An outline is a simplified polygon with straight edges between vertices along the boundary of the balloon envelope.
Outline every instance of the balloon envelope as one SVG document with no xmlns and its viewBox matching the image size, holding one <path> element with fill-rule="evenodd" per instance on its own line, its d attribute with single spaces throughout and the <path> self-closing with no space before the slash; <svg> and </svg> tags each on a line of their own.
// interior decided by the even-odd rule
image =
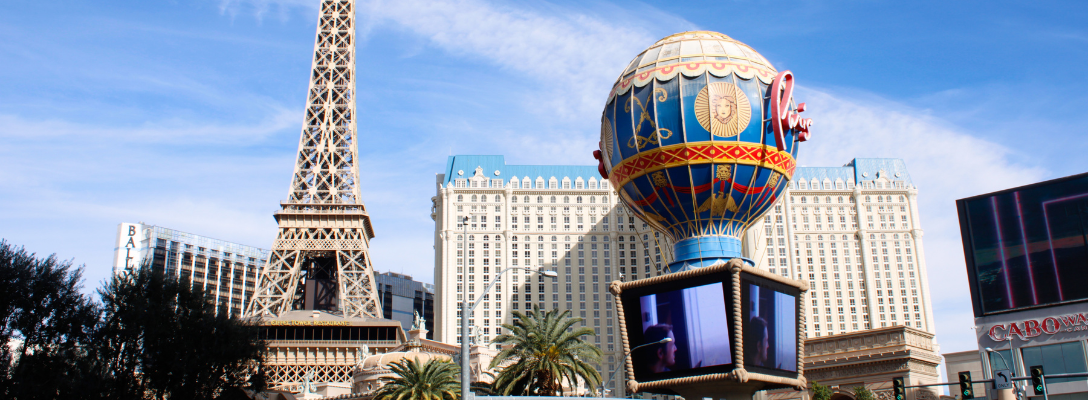
<svg viewBox="0 0 1088 400">
<path fill-rule="evenodd" d="M 656 230 L 668 236 L 676 246 L 671 270 L 702 266 L 741 256 L 741 234 L 772 206 L 782 193 L 795 171 L 798 133 L 796 129 L 784 129 L 780 148 L 772 123 L 772 84 L 780 74 L 767 60 L 748 46 L 720 33 L 710 32 L 686 32 L 664 38 L 634 58 L 616 82 L 609 96 L 602 116 L 600 150 L 601 168 L 618 191 L 622 202 Z M 784 101 L 788 110 L 796 110 L 787 96 Z"/>
</svg>

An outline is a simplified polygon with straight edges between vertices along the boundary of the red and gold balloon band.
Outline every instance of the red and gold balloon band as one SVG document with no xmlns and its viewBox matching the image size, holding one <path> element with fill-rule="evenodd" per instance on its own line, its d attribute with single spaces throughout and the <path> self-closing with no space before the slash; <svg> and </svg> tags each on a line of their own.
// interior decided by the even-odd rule
<svg viewBox="0 0 1088 400">
<path fill-rule="evenodd" d="M 750 187 L 734 182 L 731 177 L 715 177 L 712 182 L 696 186 L 678 186 L 670 184 L 662 174 L 660 171 L 653 176 L 655 191 L 641 200 L 631 200 L 632 204 L 642 207 L 648 206 L 659 199 L 659 193 L 670 207 L 676 205 L 678 201 L 665 189 L 670 189 L 678 193 L 691 194 L 691 195 L 705 192 L 719 186 L 719 193 L 730 193 L 730 187 L 733 192 L 748 195 L 760 195 L 767 189 L 773 190 L 773 186 L 777 183 L 777 176 L 773 176 L 773 181 L 766 186 Z M 768 192 L 770 202 L 774 202 L 776 198 L 774 194 Z M 737 212 L 736 208 L 729 211 Z"/>
<path fill-rule="evenodd" d="M 694 143 L 682 143 L 649 150 L 623 161 L 612 169 L 609 179 L 616 188 L 621 188 L 633 179 L 660 170 L 681 165 L 714 163 L 721 164 L 736 164 L 756 166 L 771 169 L 781 174 L 787 179 L 791 179 L 796 167 L 796 161 L 789 153 L 777 150 L 774 146 L 767 146 L 757 143 L 735 142 L 696 142 Z"/>
</svg>

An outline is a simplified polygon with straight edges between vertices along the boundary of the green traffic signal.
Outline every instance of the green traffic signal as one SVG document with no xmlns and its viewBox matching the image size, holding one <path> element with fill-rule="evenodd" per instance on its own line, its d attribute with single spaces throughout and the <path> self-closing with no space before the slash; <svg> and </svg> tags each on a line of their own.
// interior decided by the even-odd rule
<svg viewBox="0 0 1088 400">
<path fill-rule="evenodd" d="M 904 400 L 905 396 L 904 385 L 904 381 L 902 377 L 893 378 L 893 396 L 895 400 Z"/>
<path fill-rule="evenodd" d="M 1032 383 L 1035 395 L 1043 395 L 1046 390 L 1043 380 L 1044 371 L 1042 366 L 1033 366 L 1029 368 Z"/>
<path fill-rule="evenodd" d="M 965 400 L 972 399 L 973 397 L 971 375 L 969 371 L 963 372 L 958 373 L 960 389 L 962 394 L 962 399 Z"/>
</svg>

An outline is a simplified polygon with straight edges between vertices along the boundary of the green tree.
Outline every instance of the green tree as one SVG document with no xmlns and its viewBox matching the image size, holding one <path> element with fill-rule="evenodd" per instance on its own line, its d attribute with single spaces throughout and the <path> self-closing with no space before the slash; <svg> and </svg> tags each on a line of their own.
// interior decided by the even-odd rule
<svg viewBox="0 0 1088 400">
<path fill-rule="evenodd" d="M 569 311 L 544 311 L 536 307 L 528 315 L 513 311 L 514 323 L 502 325 L 507 332 L 495 338 L 493 342 L 503 344 L 504 348 L 495 358 L 489 367 L 494 368 L 506 361 L 514 362 L 500 371 L 493 385 L 493 391 L 502 395 L 554 396 L 563 393 L 563 383 L 571 386 L 580 381 L 585 383 L 594 393 L 601 382 L 601 375 L 590 363 L 600 362 L 602 351 L 582 338 L 594 335 L 594 330 L 587 328 L 572 329 L 574 325 L 581 322 L 582 318 L 571 318 Z"/>
<path fill-rule="evenodd" d="M 875 400 L 875 397 L 872 392 L 868 389 L 862 386 L 859 386 L 852 389 L 855 395 L 855 400 Z"/>
<path fill-rule="evenodd" d="M 71 261 L 58 261 L 55 254 L 41 259 L 0 239 L 0 288 L 0 333 L 0 397 L 20 400 L 66 398 L 83 398 L 93 391 L 94 379 L 88 376 L 90 369 L 85 350 L 93 341 L 92 335 L 100 314 L 99 308 L 91 299 L 80 292 L 83 267 L 73 268 Z M 13 339 L 20 343 L 13 354 L 6 344 Z"/>
<path fill-rule="evenodd" d="M 832 391 L 830 387 L 822 385 L 815 381 L 811 382 L 809 389 L 812 393 L 812 400 L 829 400 L 832 395 Z"/>
<path fill-rule="evenodd" d="M 117 275 L 100 291 L 105 317 L 95 335 L 96 343 L 91 352 L 96 362 L 103 398 L 214 399 L 241 389 L 263 390 L 265 381 L 261 366 L 266 346 L 259 338 L 256 323 L 237 319 L 224 310 L 216 310 L 212 302 L 200 288 L 154 271 L 146 265 L 137 270 Z"/>
<path fill-rule="evenodd" d="M 374 400 L 459 400 L 461 396 L 460 382 L 459 378 L 460 368 L 450 361 L 433 359 L 421 364 L 417 359 L 402 359 L 401 361 L 391 364 L 390 368 L 396 376 L 392 378 L 385 378 L 387 383 L 375 393 Z"/>
</svg>

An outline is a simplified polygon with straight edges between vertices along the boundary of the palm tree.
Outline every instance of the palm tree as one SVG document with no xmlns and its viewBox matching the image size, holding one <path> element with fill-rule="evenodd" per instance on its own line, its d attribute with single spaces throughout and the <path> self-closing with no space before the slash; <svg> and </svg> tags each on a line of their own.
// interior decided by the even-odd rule
<svg viewBox="0 0 1088 400">
<path fill-rule="evenodd" d="M 460 369 L 457 365 L 447 360 L 430 360 L 422 364 L 416 359 L 402 359 L 401 361 L 391 364 L 390 368 L 397 377 L 385 378 L 388 382 L 376 392 L 374 398 L 376 400 L 459 400 L 461 395 L 459 380 Z"/>
<path fill-rule="evenodd" d="M 493 385 L 494 392 L 509 395 L 555 396 L 563 393 L 563 383 L 573 386 L 580 380 L 595 392 L 601 381 L 600 373 L 589 364 L 601 361 L 601 350 L 582 338 L 594 335 L 594 330 L 587 328 L 570 329 L 582 318 L 570 318 L 570 311 L 545 311 L 535 308 L 527 315 L 514 311 L 514 324 L 503 324 L 508 333 L 495 337 L 494 342 L 502 344 L 504 349 L 494 358 L 490 366 L 494 368 L 506 361 L 514 362 L 500 371 Z"/>
</svg>

